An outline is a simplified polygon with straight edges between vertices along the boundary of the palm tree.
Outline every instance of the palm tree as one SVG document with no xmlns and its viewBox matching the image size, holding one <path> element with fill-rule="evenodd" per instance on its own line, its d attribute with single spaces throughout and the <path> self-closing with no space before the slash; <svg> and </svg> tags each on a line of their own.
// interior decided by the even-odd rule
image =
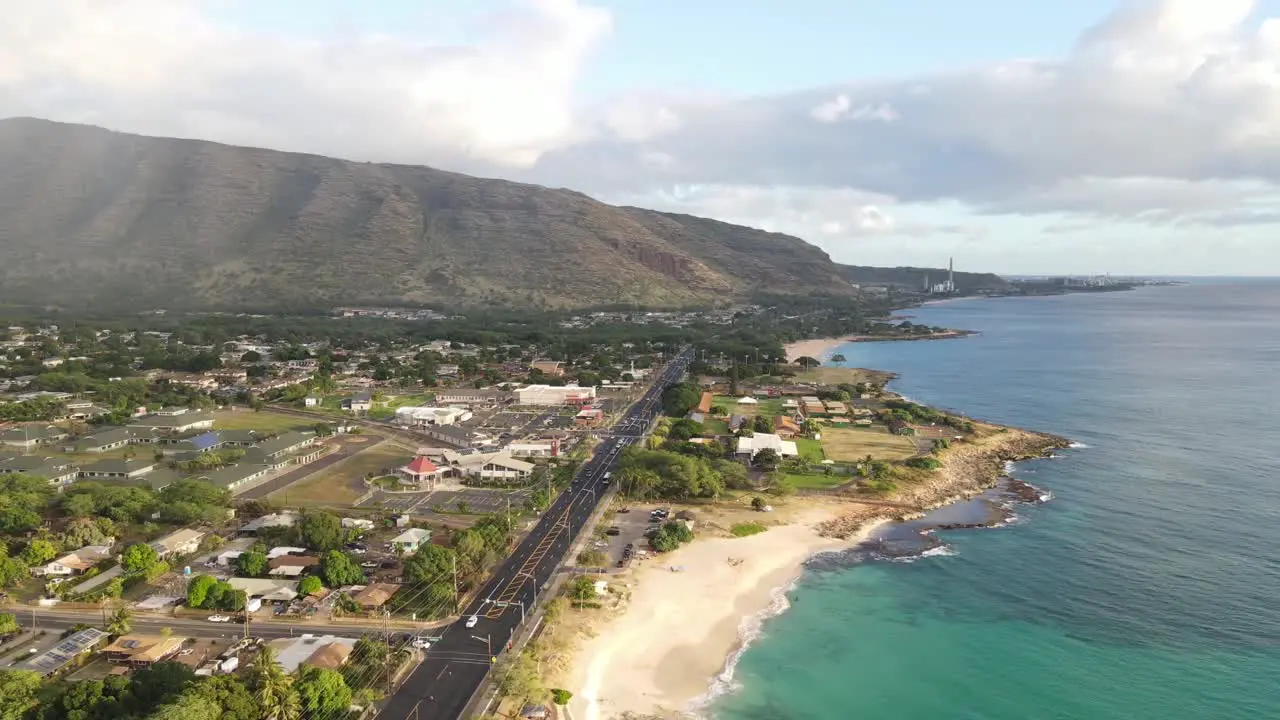
<svg viewBox="0 0 1280 720">
<path fill-rule="evenodd" d="M 248 684 L 261 711 L 263 720 L 300 720 L 300 702 L 296 691 L 292 686 L 292 679 L 276 661 L 276 653 L 271 647 L 265 646 L 249 667 Z"/>
<path fill-rule="evenodd" d="M 108 633 L 115 636 L 120 636 L 127 635 L 131 629 L 131 625 L 132 611 L 126 607 L 119 607 L 111 617 L 106 626 Z"/>
</svg>

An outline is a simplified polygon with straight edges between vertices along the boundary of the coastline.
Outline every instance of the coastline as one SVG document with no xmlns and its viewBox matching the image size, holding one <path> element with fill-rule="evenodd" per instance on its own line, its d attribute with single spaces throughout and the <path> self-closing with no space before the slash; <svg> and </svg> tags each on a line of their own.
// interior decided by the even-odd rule
<svg viewBox="0 0 1280 720">
<path fill-rule="evenodd" d="M 625 583 L 623 609 L 610 617 L 593 620 L 591 637 L 573 651 L 568 686 L 577 690 L 570 706 L 574 720 L 607 720 L 627 713 L 644 718 L 694 718 L 718 696 L 732 689 L 736 661 L 759 633 L 763 622 L 789 608 L 786 595 L 802 575 L 806 562 L 823 553 L 851 548 L 874 538 L 882 525 L 913 521 L 932 510 L 980 496 L 1008 477 L 1008 463 L 1045 456 L 1071 444 L 1063 437 L 977 422 L 972 439 L 956 443 L 939 455 L 945 466 L 935 471 L 905 469 L 900 490 L 867 504 L 854 492 L 833 497 L 802 496 L 785 502 L 767 531 L 746 538 L 706 537 L 726 525 L 700 519 L 694 542 L 670 554 L 650 560 Z M 1027 485 L 1013 499 L 1033 502 L 1039 491 Z M 1000 522 L 994 519 L 970 526 L 987 527 Z M 736 566 L 726 561 L 730 558 L 743 560 Z"/>
<path fill-rule="evenodd" d="M 912 335 L 900 336 L 856 335 L 807 339 L 785 344 L 784 349 L 787 362 L 792 362 L 801 357 L 807 356 L 824 362 L 839 346 L 848 343 L 925 341 L 958 339 L 974 335 L 977 331 L 965 330 L 947 330 L 943 332 L 923 335 Z"/>
</svg>

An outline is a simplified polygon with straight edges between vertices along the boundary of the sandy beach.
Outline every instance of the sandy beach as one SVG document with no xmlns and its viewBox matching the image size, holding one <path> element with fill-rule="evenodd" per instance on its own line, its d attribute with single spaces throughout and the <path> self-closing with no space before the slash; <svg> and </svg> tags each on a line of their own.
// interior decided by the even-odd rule
<svg viewBox="0 0 1280 720">
<path fill-rule="evenodd" d="M 836 517 L 835 507 L 806 508 L 793 522 L 750 537 L 699 539 L 672 554 L 650 560 L 628 580 L 631 597 L 622 614 L 594 628 L 596 636 L 584 642 L 574 655 L 573 685 L 579 689 L 570 706 L 575 720 L 606 720 L 624 712 L 680 718 L 723 672 L 728 659 L 777 602 L 780 593 L 801 575 L 803 561 L 821 551 L 850 546 L 864 537 L 875 525 L 864 526 L 859 533 L 842 541 L 820 536 L 816 525 Z M 731 565 L 729 559 L 741 559 L 741 564 Z"/>
<path fill-rule="evenodd" d="M 787 362 L 794 362 L 797 358 L 807 356 L 822 361 L 837 347 L 847 341 L 842 337 L 829 337 L 804 340 L 791 343 L 784 346 Z"/>
</svg>

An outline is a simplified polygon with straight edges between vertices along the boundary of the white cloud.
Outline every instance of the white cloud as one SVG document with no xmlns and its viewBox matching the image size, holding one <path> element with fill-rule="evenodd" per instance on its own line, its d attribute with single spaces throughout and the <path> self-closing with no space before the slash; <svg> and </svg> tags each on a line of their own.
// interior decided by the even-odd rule
<svg viewBox="0 0 1280 720">
<path fill-rule="evenodd" d="M 680 88 L 632 92 L 588 109 L 574 104 L 579 75 L 610 30 L 610 14 L 584 0 L 527 0 L 488 20 L 479 40 L 464 46 L 404 37 L 355 35 L 332 40 L 253 34 L 213 22 L 196 0 L 48 0 L 10 4 L 0 28 L 0 115 L 33 115 L 153 134 L 187 136 L 368 159 L 419 162 L 578 189 L 606 199 L 702 214 L 795 233 L 826 244 L 904 237 L 980 237 L 996 217 L 1042 217 L 1041 231 L 1121 220 L 1160 227 L 1271 223 L 1280 190 L 1280 20 L 1259 19 L 1250 0 L 1132 2 L 1085 33 L 1064 58 L 1024 60 L 894 81 L 863 81 L 761 97 L 712 97 L 682 94 Z M 960 208 L 974 214 L 968 222 L 938 208 Z"/>
<path fill-rule="evenodd" d="M 457 164 L 478 161 L 511 166 L 531 166 L 545 150 L 571 142 L 578 130 L 572 108 L 572 91 L 585 60 L 611 29 L 609 13 L 572 0 L 530 0 L 487 20 L 485 37 L 470 47 L 432 45 L 407 37 L 360 35 L 324 41 L 309 38 L 255 35 L 212 22 L 197 3 L 174 0 L 45 0 L 7 4 L 0 28 L 0 115 L 29 115 L 95 123 L 137 132 L 186 136 L 354 157 Z"/>
</svg>

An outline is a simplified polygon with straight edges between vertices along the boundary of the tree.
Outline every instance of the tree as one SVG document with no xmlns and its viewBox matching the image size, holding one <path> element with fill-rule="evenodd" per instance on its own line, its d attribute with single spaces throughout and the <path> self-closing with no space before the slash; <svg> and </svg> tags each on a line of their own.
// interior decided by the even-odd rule
<svg viewBox="0 0 1280 720">
<path fill-rule="evenodd" d="M 43 565 L 54 559 L 58 554 L 57 548 L 53 543 L 45 539 L 37 538 L 32 540 L 28 543 L 21 556 L 23 561 L 29 566 L 36 566 Z"/>
<path fill-rule="evenodd" d="M 499 687 L 507 695 L 524 700 L 541 697 L 545 692 L 535 658 L 527 650 L 519 653 L 512 653 L 500 665 L 496 674 Z"/>
<path fill-rule="evenodd" d="M 96 506 L 93 496 L 87 493 L 78 493 L 65 495 L 61 505 L 63 512 L 72 517 L 89 517 L 95 514 L 96 510 Z"/>
<path fill-rule="evenodd" d="M 580 575 L 575 577 L 569 586 L 568 590 L 570 598 L 580 603 L 596 598 L 595 580 L 590 576 L 584 575 Z"/>
<path fill-rule="evenodd" d="M 29 577 L 29 569 L 26 563 L 19 558 L 10 557 L 4 544 L 0 541 L 0 588 L 11 587 L 20 584 Z"/>
<path fill-rule="evenodd" d="M 38 695 L 41 685 L 41 677 L 39 673 L 23 670 L 0 670 L 0 698 L 4 698 L 0 705 L 0 720 L 22 720 L 32 710 L 38 706 Z"/>
<path fill-rule="evenodd" d="M 108 633 L 115 636 L 127 635 L 131 629 L 132 611 L 126 607 L 120 607 L 114 612 L 106 626 Z"/>
<path fill-rule="evenodd" d="M 817 367 L 821 365 L 820 361 L 808 356 L 803 356 L 796 359 L 794 363 L 804 368 L 808 369 Z"/>
<path fill-rule="evenodd" d="M 263 720 L 297 720 L 300 716 L 300 705 L 298 695 L 292 685 L 292 680 L 277 663 L 275 649 L 265 645 L 250 665 L 247 674 L 247 684 L 256 701 Z"/>
<path fill-rule="evenodd" d="M 664 412 L 668 415 L 674 417 L 682 417 L 688 414 L 701 401 L 701 389 L 693 383 L 683 382 L 673 385 L 663 392 L 662 401 Z"/>
<path fill-rule="evenodd" d="M 202 694 L 194 693 L 186 694 L 184 693 L 171 702 L 162 705 L 145 718 L 148 720 L 222 720 L 227 717 L 216 701 Z"/>
<path fill-rule="evenodd" d="M 159 561 L 159 556 L 155 549 L 145 543 L 134 543 L 126 548 L 121 555 L 120 563 L 124 570 L 131 574 L 145 574 L 150 567 Z"/>
<path fill-rule="evenodd" d="M 212 702 L 222 709 L 221 720 L 259 720 L 260 716 L 255 700 L 243 682 L 233 675 L 219 675 L 205 679 L 189 688 L 183 695 L 193 695 Z"/>
<path fill-rule="evenodd" d="M 301 540 L 306 547 L 318 551 L 336 550 L 342 546 L 343 534 L 339 518 L 334 514 L 322 511 L 309 511 L 304 514 L 299 523 L 299 532 Z"/>
<path fill-rule="evenodd" d="M 193 671 L 184 664 L 173 661 L 154 663 L 149 667 L 137 670 L 133 675 L 130 691 L 138 705 L 146 707 L 154 707 L 182 693 L 196 678 Z"/>
<path fill-rule="evenodd" d="M 833 363 L 842 363 L 847 361 L 846 357 L 842 354 L 837 353 L 832 355 L 828 360 Z"/>
<path fill-rule="evenodd" d="M 262 355 L 256 351 L 251 350 L 246 352 L 241 356 L 240 361 L 243 363 L 258 363 L 262 361 Z"/>
<path fill-rule="evenodd" d="M 766 501 L 762 498 L 758 496 L 752 497 L 751 505 L 752 509 L 758 511 L 763 511 L 767 505 Z"/>
<path fill-rule="evenodd" d="M 188 586 L 186 599 L 188 607 L 195 608 L 201 608 L 205 607 L 211 589 L 215 587 L 218 583 L 217 579 L 209 575 L 198 575 L 189 582 Z"/>
<path fill-rule="evenodd" d="M 312 595 L 320 591 L 323 587 L 320 577 L 314 576 L 307 576 L 300 581 L 298 588 L 298 593 L 304 597 Z"/>
<path fill-rule="evenodd" d="M 266 555 L 262 553 L 249 551 L 242 553 L 236 560 L 237 572 L 241 575 L 247 577 L 256 578 L 265 576 L 268 570 L 268 559 Z"/>
<path fill-rule="evenodd" d="M 726 488 L 736 490 L 745 490 L 751 487 L 747 468 L 740 463 L 730 460 L 721 459 L 714 462 L 713 467 L 719 474 Z"/>
<path fill-rule="evenodd" d="M 564 706 L 568 704 L 572 698 L 573 694 L 569 691 L 564 689 L 554 688 L 551 691 L 552 702 L 557 705 Z"/>
<path fill-rule="evenodd" d="M 336 550 L 331 550 L 323 558 L 321 568 L 321 574 L 326 584 L 330 587 L 338 587 L 349 585 L 360 584 L 364 582 L 364 573 L 356 562 L 346 553 Z"/>
<path fill-rule="evenodd" d="M 0 637 L 13 634 L 19 632 L 20 628 L 17 622 L 15 614 L 9 613 L 0 613 Z"/>
<path fill-rule="evenodd" d="M 764 415 L 756 415 L 752 420 L 752 428 L 754 432 L 765 433 L 770 433 L 774 432 L 774 422 L 772 418 Z"/>
<path fill-rule="evenodd" d="M 780 456 L 773 448 L 764 448 L 756 453 L 752 460 L 752 462 L 761 468 L 767 470 L 773 470 L 777 468 L 780 461 Z"/>
<path fill-rule="evenodd" d="M 302 710 L 309 717 L 329 717 L 344 713 L 351 704 L 352 693 L 341 674 L 333 670 L 311 666 L 304 666 L 294 686 L 297 692 Z"/>
</svg>

